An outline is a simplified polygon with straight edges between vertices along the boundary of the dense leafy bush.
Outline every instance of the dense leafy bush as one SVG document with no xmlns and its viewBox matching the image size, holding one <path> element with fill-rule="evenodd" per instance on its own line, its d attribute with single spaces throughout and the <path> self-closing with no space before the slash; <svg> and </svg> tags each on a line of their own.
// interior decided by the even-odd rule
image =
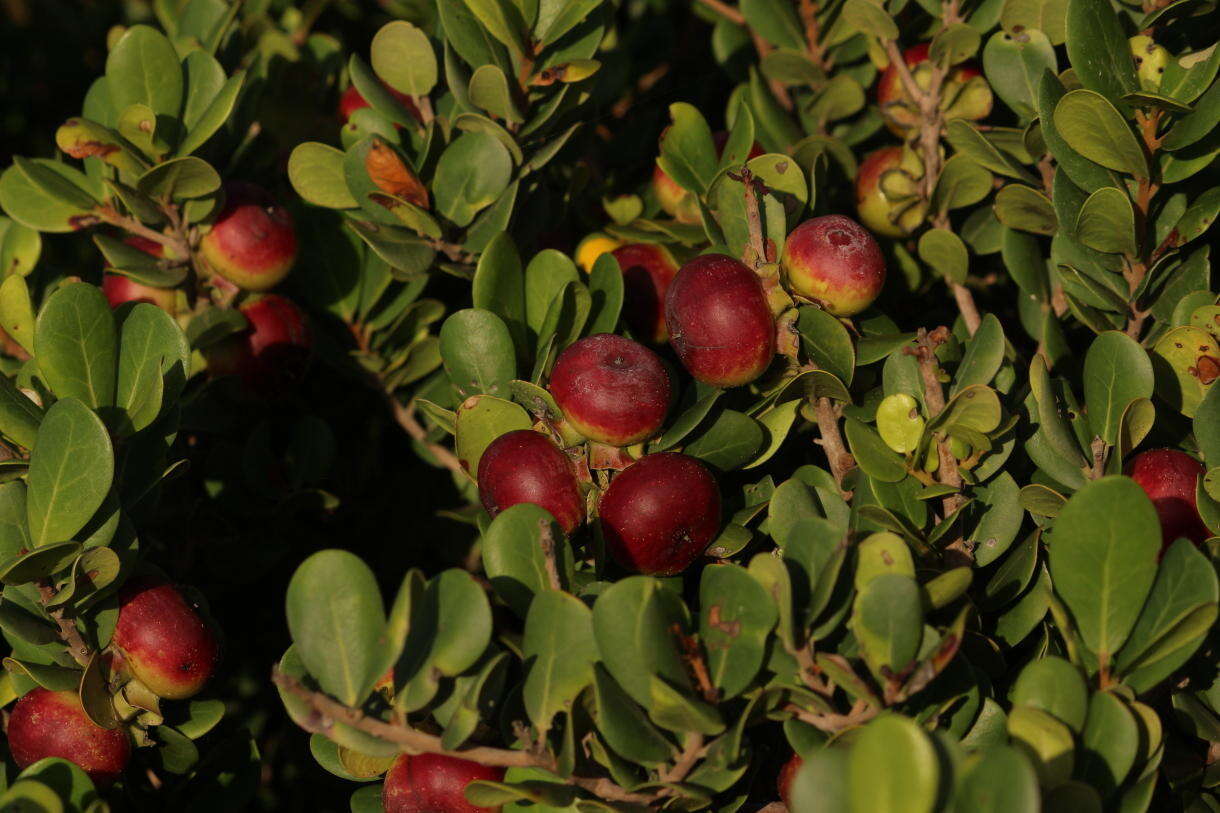
<svg viewBox="0 0 1220 813">
<path fill-rule="evenodd" d="M 1212 225 L 1220 211 L 1220 62 L 1214 1 L 1027 0 L 387 0 L 381 2 L 158 0 L 80 22 L 105 57 L 51 129 L 32 117 L 0 179 L 0 568 L 7 754 L 0 806 L 25 810 L 332 808 L 362 811 L 573 810 L 863 811 L 1218 810 L 1220 688 L 1214 627 L 1220 604 L 1220 299 L 1211 278 Z M 12 26 L 74 27 L 13 2 Z"/>
</svg>

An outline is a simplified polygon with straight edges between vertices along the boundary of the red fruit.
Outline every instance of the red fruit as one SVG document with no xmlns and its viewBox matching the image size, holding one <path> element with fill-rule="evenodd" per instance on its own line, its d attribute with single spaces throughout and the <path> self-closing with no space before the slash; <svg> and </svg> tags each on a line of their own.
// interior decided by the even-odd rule
<svg viewBox="0 0 1220 813">
<path fill-rule="evenodd" d="M 240 308 L 250 325 L 246 330 L 205 351 L 210 372 L 215 376 L 239 375 L 251 389 L 263 395 L 272 396 L 298 382 L 308 366 L 312 341 L 305 315 L 290 299 L 270 293 Z"/>
<path fill-rule="evenodd" d="M 385 813 L 495 813 L 501 809 L 477 807 L 466 799 L 464 792 L 467 785 L 475 781 L 503 781 L 504 768 L 491 767 L 445 755 L 430 754 L 404 755 L 397 758 L 385 776 L 382 794 L 382 803 Z"/>
<path fill-rule="evenodd" d="M 898 74 L 897 66 L 891 64 L 883 71 L 876 84 L 876 99 L 889 129 L 896 134 L 901 136 L 918 123 L 918 114 Z M 947 89 L 963 85 L 973 77 L 981 75 L 979 68 L 970 62 L 951 68 L 944 82 Z M 913 70 L 928 60 L 930 43 L 924 42 L 907 48 L 903 53 L 903 58 L 908 68 Z M 970 115 L 971 119 L 984 118 L 990 111 L 990 102 L 984 110 L 975 111 L 979 115 Z"/>
<path fill-rule="evenodd" d="M 726 255 L 706 254 L 695 258 L 682 267 L 670 287 L 666 300 L 666 319 L 672 345 L 683 364 L 693 377 L 706 384 L 718 387 L 738 386 L 754 380 L 767 369 L 775 353 L 775 327 L 770 307 L 758 277 L 740 261 Z"/>
<path fill-rule="evenodd" d="M 652 183 L 654 192 L 663 211 L 682 222 L 696 224 L 700 222 L 701 218 L 694 204 L 693 196 L 658 166 L 654 167 Z M 730 134 L 724 130 L 713 135 L 717 158 L 721 156 Z M 765 153 L 761 145 L 754 141 L 746 160 L 752 159 Z"/>
<path fill-rule="evenodd" d="M 1126 473 L 1139 484 L 1152 501 L 1161 524 L 1163 549 L 1179 538 L 1185 538 L 1198 545 L 1211 536 L 1197 511 L 1196 493 L 1197 481 L 1205 472 L 1203 465 L 1185 453 L 1171 449 L 1157 449 L 1141 453 L 1128 463 Z"/>
<path fill-rule="evenodd" d="M 621 268 L 624 280 L 623 317 L 634 335 L 643 341 L 659 344 L 668 341 L 669 336 L 664 317 L 664 302 L 669 286 L 678 270 L 677 264 L 670 252 L 661 245 L 634 243 L 617 248 L 613 253 Z"/>
<path fill-rule="evenodd" d="M 691 457 L 677 453 L 660 453 L 645 456 L 616 476 L 601 499 L 599 511 L 602 531 L 610 552 L 623 567 L 645 574 L 670 575 L 681 573 L 699 557 L 720 530 L 721 500 L 715 479 L 703 464 Z"/>
<path fill-rule="evenodd" d="M 69 691 L 54 692 L 36 687 L 17 701 L 9 718 L 7 730 L 8 743 L 13 759 L 21 769 L 45 758 L 54 757 L 66 759 L 78 765 L 99 786 L 108 786 L 121 776 L 130 759 L 131 745 L 127 732 L 121 728 L 108 730 L 96 725 L 86 714 L 77 693 Z"/>
<path fill-rule="evenodd" d="M 821 304 L 824 309 L 836 316 L 851 316 L 867 308 L 881 293 L 886 277 L 885 259 L 876 241 L 868 231 L 855 221 L 841 215 L 829 215 L 805 221 L 788 235 L 783 251 L 782 266 L 789 288 L 795 293 Z"/>
<path fill-rule="evenodd" d="M 792 803 L 792 784 L 803 763 L 803 759 L 798 755 L 794 753 L 790 760 L 780 770 L 777 780 L 777 788 L 780 798 L 790 811 L 794 809 Z"/>
<path fill-rule="evenodd" d="M 358 110 L 370 107 L 370 103 L 365 99 L 353 84 L 348 87 L 340 96 L 338 111 L 340 119 L 346 123 L 354 112 Z M 416 120 L 420 120 L 421 118 L 418 108 L 409 94 L 401 93 L 383 82 L 383 86 L 401 103 Z"/>
<path fill-rule="evenodd" d="M 671 388 L 669 376 L 656 354 L 637 342 L 612 334 L 600 334 L 577 341 L 559 355 L 551 375 L 550 390 L 567 421 L 586 438 L 615 446 L 628 446 L 653 436 L 660 429 L 670 405 Z"/>
<path fill-rule="evenodd" d="M 139 283 L 130 278 L 120 274 L 106 273 L 103 278 L 102 289 L 112 309 L 128 302 L 145 302 L 158 307 L 172 315 L 176 314 L 176 292 L 172 289 L 154 287 Z"/>
<path fill-rule="evenodd" d="M 291 216 L 261 188 L 244 182 L 230 182 L 225 185 L 225 205 L 200 243 L 200 252 L 216 273 L 245 290 L 262 291 L 275 286 L 286 276 L 296 259 L 297 242 Z"/>
<path fill-rule="evenodd" d="M 568 457 L 543 434 L 528 429 L 509 432 L 495 439 L 484 451 L 479 461 L 477 475 L 481 502 L 491 516 L 519 503 L 530 503 L 540 506 L 552 515 L 566 533 L 571 533 L 584 522 L 584 501 Z"/>
<path fill-rule="evenodd" d="M 102 289 L 111 307 L 116 308 L 127 302 L 146 302 L 161 308 L 172 315 L 176 313 L 177 299 L 175 290 L 150 286 L 139 283 L 121 274 L 106 273 L 103 277 Z M 123 242 L 157 258 L 164 257 L 164 245 L 148 238 L 132 235 L 124 238 Z"/>
<path fill-rule="evenodd" d="M 184 700 L 197 694 L 214 673 L 219 657 L 219 646 L 216 638 L 196 610 L 172 584 L 152 579 L 137 579 L 125 585 L 119 594 L 120 609 L 112 641 L 122 653 L 130 670 L 143 684 L 160 697 Z"/>
</svg>

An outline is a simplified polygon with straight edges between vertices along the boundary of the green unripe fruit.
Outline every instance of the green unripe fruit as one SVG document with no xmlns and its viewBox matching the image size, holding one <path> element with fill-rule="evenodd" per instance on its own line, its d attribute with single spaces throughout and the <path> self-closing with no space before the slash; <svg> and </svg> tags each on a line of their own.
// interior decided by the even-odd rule
<svg viewBox="0 0 1220 813">
<path fill-rule="evenodd" d="M 916 448 L 925 426 L 925 419 L 919 414 L 917 401 L 910 395 L 905 393 L 894 393 L 883 399 L 876 412 L 876 420 L 877 428 L 883 440 L 892 450 L 901 454 L 907 454 Z"/>
<path fill-rule="evenodd" d="M 1144 35 L 1137 35 L 1129 39 L 1130 49 L 1137 68 L 1137 72 L 1142 89 L 1146 91 L 1157 91 L 1160 87 L 1164 72 L 1170 57 L 1169 52 L 1163 47 L 1157 44 L 1151 37 Z"/>
</svg>

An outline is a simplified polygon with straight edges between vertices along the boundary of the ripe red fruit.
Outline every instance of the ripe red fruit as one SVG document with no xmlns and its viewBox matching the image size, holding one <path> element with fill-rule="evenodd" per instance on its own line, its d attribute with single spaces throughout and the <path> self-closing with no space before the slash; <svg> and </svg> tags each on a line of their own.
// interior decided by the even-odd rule
<svg viewBox="0 0 1220 813">
<path fill-rule="evenodd" d="M 312 340 L 305 315 L 295 303 L 283 296 L 271 294 L 261 297 L 239 309 L 250 324 L 245 331 L 229 338 L 205 352 L 210 372 L 215 376 L 239 375 L 251 389 L 264 395 L 273 395 L 295 384 L 304 374 L 309 362 Z"/>
<path fill-rule="evenodd" d="M 509 432 L 495 439 L 484 451 L 479 461 L 477 475 L 480 499 L 488 513 L 494 517 L 501 511 L 519 503 L 532 503 L 550 512 L 566 533 L 571 533 L 584 522 L 584 502 L 569 459 L 553 442 L 541 433 L 528 429 Z"/>
<path fill-rule="evenodd" d="M 660 429 L 670 405 L 671 387 L 669 376 L 657 355 L 637 342 L 612 334 L 600 334 L 577 341 L 559 355 L 551 375 L 550 390 L 567 421 L 586 438 L 615 446 L 627 446 L 651 437 Z"/>
<path fill-rule="evenodd" d="M 803 759 L 798 755 L 794 753 L 790 760 L 780 770 L 777 780 L 777 788 L 780 798 L 789 809 L 793 811 L 792 798 L 792 784 L 803 763 Z"/>
<path fill-rule="evenodd" d="M 504 768 L 491 767 L 445 755 L 430 754 L 404 755 L 398 757 L 386 774 L 382 792 L 382 803 L 385 813 L 495 813 L 501 809 L 477 807 L 466 799 L 464 792 L 467 785 L 475 781 L 502 781 L 504 774 Z"/>
<path fill-rule="evenodd" d="M 681 186 L 657 165 L 654 169 L 652 183 L 654 193 L 662 210 L 680 222 L 691 224 L 699 223 L 701 218 L 692 194 Z M 713 135 L 717 158 L 721 156 L 729 137 L 729 132 L 721 131 Z M 754 141 L 746 160 L 750 160 L 766 153 L 761 145 Z"/>
<path fill-rule="evenodd" d="M 888 128 L 897 135 L 902 136 L 918 124 L 919 115 L 898 73 L 897 67 L 891 63 L 881 74 L 876 85 L 876 99 Z M 946 95 L 957 90 L 972 78 L 981 75 L 979 68 L 971 62 L 952 67 L 943 82 Z M 905 49 L 903 57 L 907 67 L 917 74 L 914 78 L 919 82 L 917 68 L 928 60 L 930 43 L 924 42 Z M 966 111 L 970 119 L 983 119 L 990 113 L 991 103 L 989 93 L 985 105 L 979 109 Z"/>
<path fill-rule="evenodd" d="M 216 273 L 245 290 L 262 291 L 275 286 L 286 276 L 296 259 L 297 241 L 291 217 L 287 211 L 276 203 L 266 191 L 252 184 L 241 182 L 225 183 L 225 204 L 209 230 L 200 241 L 200 253 Z"/>
<path fill-rule="evenodd" d="M 173 316 L 177 312 L 177 299 L 175 290 L 150 286 L 139 283 L 124 275 L 106 272 L 103 277 L 102 290 L 112 308 L 116 308 L 127 302 L 146 302 L 161 308 Z M 157 258 L 164 257 L 164 248 L 162 244 L 144 237 L 132 235 L 125 238 L 123 242 Z"/>
<path fill-rule="evenodd" d="M 346 123 L 354 113 L 358 110 L 370 107 L 370 103 L 366 100 L 353 84 L 348 87 L 340 96 L 338 111 L 340 119 Z M 408 111 L 417 121 L 421 119 L 418 108 L 409 94 L 401 93 L 383 82 L 385 87 Z"/>
<path fill-rule="evenodd" d="M 219 647 L 216 637 L 176 587 L 163 581 L 141 578 L 125 584 L 119 595 L 119 613 L 112 641 L 122 653 L 132 674 L 159 697 L 184 700 L 197 694 L 214 673 L 219 657 Z"/>
<path fill-rule="evenodd" d="M 1141 453 L 1128 464 L 1126 472 L 1149 496 L 1157 512 L 1162 531 L 1163 547 L 1167 547 L 1178 538 L 1186 538 L 1198 545 L 1211 536 L 1197 510 L 1196 493 L 1197 481 L 1205 472 L 1203 465 L 1185 453 L 1171 449 L 1157 449 Z"/>
<path fill-rule="evenodd" d="M 841 215 L 828 215 L 805 221 L 789 234 L 783 250 L 782 266 L 789 288 L 796 294 L 819 303 L 830 313 L 837 316 L 851 316 L 867 308 L 881 293 L 886 277 L 885 259 L 876 241 L 868 231 L 857 222 Z"/>
<path fill-rule="evenodd" d="M 9 718 L 7 731 L 8 743 L 13 759 L 21 769 L 45 758 L 54 757 L 66 759 L 78 765 L 98 786 L 108 786 L 121 776 L 130 759 L 131 745 L 127 732 L 121 728 L 108 730 L 96 725 L 86 714 L 77 693 L 69 691 L 54 692 L 36 687 L 17 701 Z"/>
<path fill-rule="evenodd" d="M 668 341 L 669 336 L 665 321 L 664 304 L 667 291 L 678 270 L 677 262 L 665 247 L 653 244 L 633 243 L 614 249 L 613 254 L 621 268 L 624 280 L 623 317 L 634 335 L 642 341 L 658 344 Z"/>
<path fill-rule="evenodd" d="M 767 369 L 775 353 L 775 330 L 773 317 L 760 281 L 750 269 L 734 258 L 719 253 L 698 256 L 682 267 L 670 287 L 666 300 L 666 321 L 671 337 L 670 342 L 683 364 L 693 377 L 706 384 L 718 387 L 738 386 L 754 380 Z"/>
<path fill-rule="evenodd" d="M 602 497 L 599 510 L 602 531 L 611 555 L 624 567 L 644 574 L 675 575 L 690 567 L 720 530 L 721 500 L 715 479 L 703 464 L 691 457 L 677 453 L 660 453 L 645 456 L 618 474 Z"/>
</svg>

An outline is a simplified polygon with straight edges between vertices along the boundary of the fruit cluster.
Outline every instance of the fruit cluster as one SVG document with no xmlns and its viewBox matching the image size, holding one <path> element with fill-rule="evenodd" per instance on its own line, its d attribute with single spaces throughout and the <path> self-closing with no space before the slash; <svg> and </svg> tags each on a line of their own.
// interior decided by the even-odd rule
<svg viewBox="0 0 1220 813">
<path fill-rule="evenodd" d="M 1220 308 L 1209 257 L 1220 203 L 1220 57 L 1206 2 L 880 3 L 875 0 L 441 0 L 361 4 L 163 0 L 116 6 L 103 71 L 54 135 L 55 158 L 16 158 L 0 175 L 0 595 L 7 772 L 0 775 L 0 809 L 350 807 L 356 813 L 650 810 L 1205 810 L 1219 807 L 1220 419 Z"/>
</svg>

